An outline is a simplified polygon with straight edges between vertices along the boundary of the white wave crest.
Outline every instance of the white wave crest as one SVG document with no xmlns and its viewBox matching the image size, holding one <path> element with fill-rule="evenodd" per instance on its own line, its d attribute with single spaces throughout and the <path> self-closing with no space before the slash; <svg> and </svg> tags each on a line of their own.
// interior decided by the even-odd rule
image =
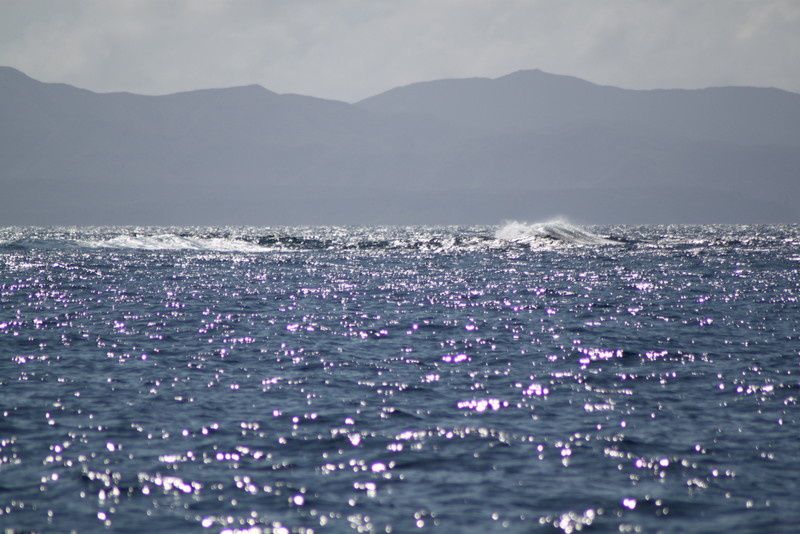
<svg viewBox="0 0 800 534">
<path fill-rule="evenodd" d="M 221 252 L 242 252 L 246 253 L 267 252 L 273 249 L 239 239 L 208 237 L 186 237 L 170 234 L 161 234 L 149 236 L 140 236 L 122 235 L 106 239 L 82 240 L 77 242 L 80 246 L 91 248 L 114 249 L 131 249 L 156 251 L 161 250 L 175 250 Z"/>
<path fill-rule="evenodd" d="M 515 221 L 507 222 L 495 231 L 495 238 L 502 241 L 527 245 L 538 248 L 546 248 L 551 247 L 555 244 L 591 246 L 619 244 L 618 242 L 598 235 L 562 220 L 558 219 L 541 223 L 524 223 Z"/>
</svg>

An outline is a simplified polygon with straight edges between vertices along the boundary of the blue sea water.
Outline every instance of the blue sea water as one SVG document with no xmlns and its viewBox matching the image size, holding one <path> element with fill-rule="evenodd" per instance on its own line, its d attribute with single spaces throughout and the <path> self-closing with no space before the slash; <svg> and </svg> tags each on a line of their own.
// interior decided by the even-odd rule
<svg viewBox="0 0 800 534">
<path fill-rule="evenodd" d="M 547 224 L 509 223 L 499 227 L 378 228 L 0 228 L 0 527 L 17 530 L 77 531 L 454 532 L 610 531 L 625 532 L 796 532 L 800 527 L 798 398 L 800 390 L 800 226 L 627 226 L 582 228 L 555 221 Z"/>
</svg>

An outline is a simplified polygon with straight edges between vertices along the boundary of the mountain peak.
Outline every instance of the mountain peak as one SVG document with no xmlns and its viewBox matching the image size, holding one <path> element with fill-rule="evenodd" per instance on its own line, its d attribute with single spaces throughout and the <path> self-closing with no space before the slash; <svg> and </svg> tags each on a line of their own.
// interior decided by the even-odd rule
<svg viewBox="0 0 800 534">
<path fill-rule="evenodd" d="M 494 79 L 511 78 L 521 77 L 542 76 L 554 76 L 554 75 L 541 70 L 537 68 L 532 69 L 519 69 L 510 73 L 500 76 Z"/>
<path fill-rule="evenodd" d="M 493 79 L 496 81 L 506 80 L 509 81 L 555 81 L 579 83 L 585 85 L 596 85 L 588 81 L 574 76 L 551 73 L 537 69 L 521 69 Z"/>
<path fill-rule="evenodd" d="M 278 94 L 268 89 L 261 85 L 257 84 L 247 84 L 249 85 L 235 86 L 225 88 L 217 89 L 215 90 L 230 91 L 237 92 L 241 94 L 249 94 L 256 95 L 261 94 L 272 95 L 276 95 Z"/>
</svg>

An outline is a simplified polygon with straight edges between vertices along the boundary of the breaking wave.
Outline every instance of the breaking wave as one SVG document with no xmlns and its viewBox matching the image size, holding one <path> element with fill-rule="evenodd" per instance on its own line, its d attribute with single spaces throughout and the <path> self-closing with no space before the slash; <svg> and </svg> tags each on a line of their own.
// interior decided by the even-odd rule
<svg viewBox="0 0 800 534">
<path fill-rule="evenodd" d="M 561 220 L 555 220 L 541 223 L 525 223 L 514 221 L 508 222 L 495 231 L 495 238 L 501 241 L 531 246 L 536 248 L 552 246 L 554 244 L 591 246 L 612 245 L 622 244 L 620 241 L 592 233 L 587 230 Z"/>
<path fill-rule="evenodd" d="M 619 244 L 625 241 L 594 234 L 586 229 L 558 220 L 540 223 L 509 222 L 499 227 L 375 227 L 349 228 L 338 227 L 226 228 L 61 228 L 39 229 L 32 228 L 0 229 L 0 250 L 63 250 L 82 249 L 215 252 L 222 253 L 258 253 L 327 250 L 336 251 L 406 251 L 426 253 L 450 253 L 492 250 L 523 247 L 538 250 L 555 250 L 577 246 L 594 246 Z"/>
</svg>

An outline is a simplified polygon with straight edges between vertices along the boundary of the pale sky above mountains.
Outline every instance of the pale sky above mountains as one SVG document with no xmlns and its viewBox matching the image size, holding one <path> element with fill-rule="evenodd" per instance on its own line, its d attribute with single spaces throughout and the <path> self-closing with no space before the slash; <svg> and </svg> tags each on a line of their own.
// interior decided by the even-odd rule
<svg viewBox="0 0 800 534">
<path fill-rule="evenodd" d="M 665 0 L 661 1 L 497 0 L 307 0 L 303 1 L 131 0 L 0 0 L 0 64 L 15 67 L 38 79 L 71 84 L 99 91 L 123 91 L 157 94 L 207 87 L 259 84 L 278 92 L 290 92 L 354 101 L 399 85 L 425 80 L 451 77 L 498 76 L 520 69 L 536 68 L 629 88 L 682 87 L 690 88 L 725 85 L 773 86 L 800 93 L 800 2 L 793 0 Z"/>
</svg>

